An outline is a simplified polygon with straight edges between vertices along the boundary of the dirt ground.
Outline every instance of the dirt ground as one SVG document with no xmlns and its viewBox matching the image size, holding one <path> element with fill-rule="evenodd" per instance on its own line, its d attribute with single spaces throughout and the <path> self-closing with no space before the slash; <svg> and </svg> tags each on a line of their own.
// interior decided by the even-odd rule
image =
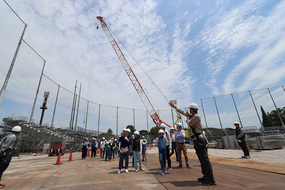
<svg viewBox="0 0 285 190">
<path fill-rule="evenodd" d="M 191 169 L 184 168 L 180 169 L 175 168 L 178 164 L 174 155 L 172 158 L 172 169 L 169 175 L 160 176 L 160 167 L 157 153 L 148 154 L 148 158 L 147 162 L 143 162 L 144 171 L 135 172 L 133 167 L 129 167 L 129 173 L 125 173 L 123 169 L 121 174 L 118 174 L 118 158 L 113 162 L 105 161 L 99 157 L 93 158 L 87 157 L 87 160 L 81 160 L 81 152 L 72 153 L 73 161 L 68 161 L 69 154 L 61 156 L 61 165 L 53 165 L 57 162 L 57 157 L 38 156 L 23 157 L 19 159 L 14 157 L 9 167 L 4 173 L 1 182 L 7 185 L 5 189 L 58 189 L 62 190 L 69 189 L 73 190 L 82 189 L 137 189 L 189 189 L 190 186 L 193 189 L 262 189 L 266 188 L 275 189 L 285 189 L 285 165 L 276 163 L 262 162 L 252 160 L 236 159 L 209 155 L 212 163 L 217 186 L 207 187 L 197 183 L 197 178 L 202 176 L 199 161 L 194 153 L 189 153 Z"/>
</svg>

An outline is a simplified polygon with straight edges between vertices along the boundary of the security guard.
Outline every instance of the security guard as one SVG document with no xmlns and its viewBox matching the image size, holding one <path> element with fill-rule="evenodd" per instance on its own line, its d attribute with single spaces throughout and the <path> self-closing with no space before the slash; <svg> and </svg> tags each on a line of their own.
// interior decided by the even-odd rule
<svg viewBox="0 0 285 190">
<path fill-rule="evenodd" d="M 245 132 L 244 132 L 243 128 L 240 127 L 238 122 L 235 122 L 234 124 L 236 128 L 235 130 L 236 140 L 237 140 L 239 145 L 242 149 L 244 153 L 244 157 L 243 155 L 242 158 L 249 159 L 250 157 L 248 148 L 246 144 L 245 136 Z"/>
<path fill-rule="evenodd" d="M 13 151 L 16 144 L 16 136 L 21 133 L 21 128 L 20 126 L 16 126 L 12 128 L 12 134 L 10 134 L 6 136 L 1 140 L 0 145 L 0 180 L 1 182 L 2 175 L 9 165 L 12 158 Z M 0 188 L 3 188 L 7 185 L 1 184 L 0 183 Z"/>
<path fill-rule="evenodd" d="M 176 111 L 186 116 L 187 117 L 187 121 L 186 121 L 189 127 L 191 127 L 192 132 L 193 136 L 192 136 L 196 153 L 201 164 L 201 167 L 203 176 L 202 178 L 198 178 L 198 182 L 201 182 L 203 185 L 207 185 L 211 186 L 216 185 L 216 183 L 213 176 L 213 172 L 211 163 L 208 157 L 207 144 L 207 140 L 203 134 L 202 133 L 201 117 L 198 114 L 198 109 L 199 109 L 198 105 L 194 103 L 190 104 L 190 115 L 189 113 L 177 108 L 173 103 L 169 103 L 170 106 L 176 109 Z"/>
</svg>

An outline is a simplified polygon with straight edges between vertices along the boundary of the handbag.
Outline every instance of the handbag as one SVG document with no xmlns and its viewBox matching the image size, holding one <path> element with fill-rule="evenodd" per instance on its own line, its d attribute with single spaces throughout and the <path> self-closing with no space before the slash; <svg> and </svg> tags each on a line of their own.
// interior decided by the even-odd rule
<svg viewBox="0 0 285 190">
<path fill-rule="evenodd" d="M 124 147 L 126 148 L 121 148 L 120 151 L 120 153 L 124 154 L 128 153 L 129 150 L 128 147 Z"/>
</svg>

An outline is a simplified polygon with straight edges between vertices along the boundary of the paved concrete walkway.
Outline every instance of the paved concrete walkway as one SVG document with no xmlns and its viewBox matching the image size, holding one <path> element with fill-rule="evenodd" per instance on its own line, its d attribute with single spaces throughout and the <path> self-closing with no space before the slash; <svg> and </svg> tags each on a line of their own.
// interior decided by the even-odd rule
<svg viewBox="0 0 285 190">
<path fill-rule="evenodd" d="M 69 189 L 73 190 L 84 189 L 102 189 L 106 190 L 111 189 L 118 189 L 123 190 L 130 189 L 134 190 L 143 189 L 185 189 L 190 187 L 194 189 L 285 189 L 285 168 L 284 164 L 275 164 L 265 163 L 248 160 L 226 158 L 210 156 L 213 165 L 214 173 L 218 186 L 206 187 L 197 183 L 197 178 L 201 176 L 200 165 L 194 153 L 189 154 L 191 169 L 184 168 L 180 169 L 171 169 L 169 175 L 160 176 L 160 167 L 157 154 L 148 154 L 148 161 L 143 163 L 145 171 L 134 172 L 134 168 L 130 167 L 128 173 L 123 172 L 118 175 L 118 158 L 113 162 L 105 161 L 99 157 L 93 158 L 87 157 L 87 160 L 81 160 L 81 153 L 73 153 L 73 161 L 68 162 L 69 154 L 61 156 L 62 165 L 55 165 L 57 158 L 44 156 L 27 159 L 14 160 L 4 174 L 1 181 L 8 186 L 4 189 L 58 189 L 62 190 Z M 174 155 L 171 160 L 173 160 L 172 167 L 178 166 Z"/>
</svg>

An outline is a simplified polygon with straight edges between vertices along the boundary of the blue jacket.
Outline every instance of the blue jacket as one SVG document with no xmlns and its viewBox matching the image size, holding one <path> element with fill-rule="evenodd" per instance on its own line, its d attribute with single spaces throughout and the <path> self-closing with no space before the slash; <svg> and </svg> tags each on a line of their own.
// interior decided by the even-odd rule
<svg viewBox="0 0 285 190">
<path fill-rule="evenodd" d="M 97 141 L 96 143 L 96 141 L 92 141 L 91 146 L 92 144 L 92 148 L 96 148 Z"/>
<path fill-rule="evenodd" d="M 163 137 L 159 136 L 158 141 L 158 149 L 161 150 L 166 150 L 166 138 L 162 136 Z"/>
<path fill-rule="evenodd" d="M 106 154 L 110 154 L 111 152 L 110 146 L 106 144 L 105 146 Z"/>
</svg>

